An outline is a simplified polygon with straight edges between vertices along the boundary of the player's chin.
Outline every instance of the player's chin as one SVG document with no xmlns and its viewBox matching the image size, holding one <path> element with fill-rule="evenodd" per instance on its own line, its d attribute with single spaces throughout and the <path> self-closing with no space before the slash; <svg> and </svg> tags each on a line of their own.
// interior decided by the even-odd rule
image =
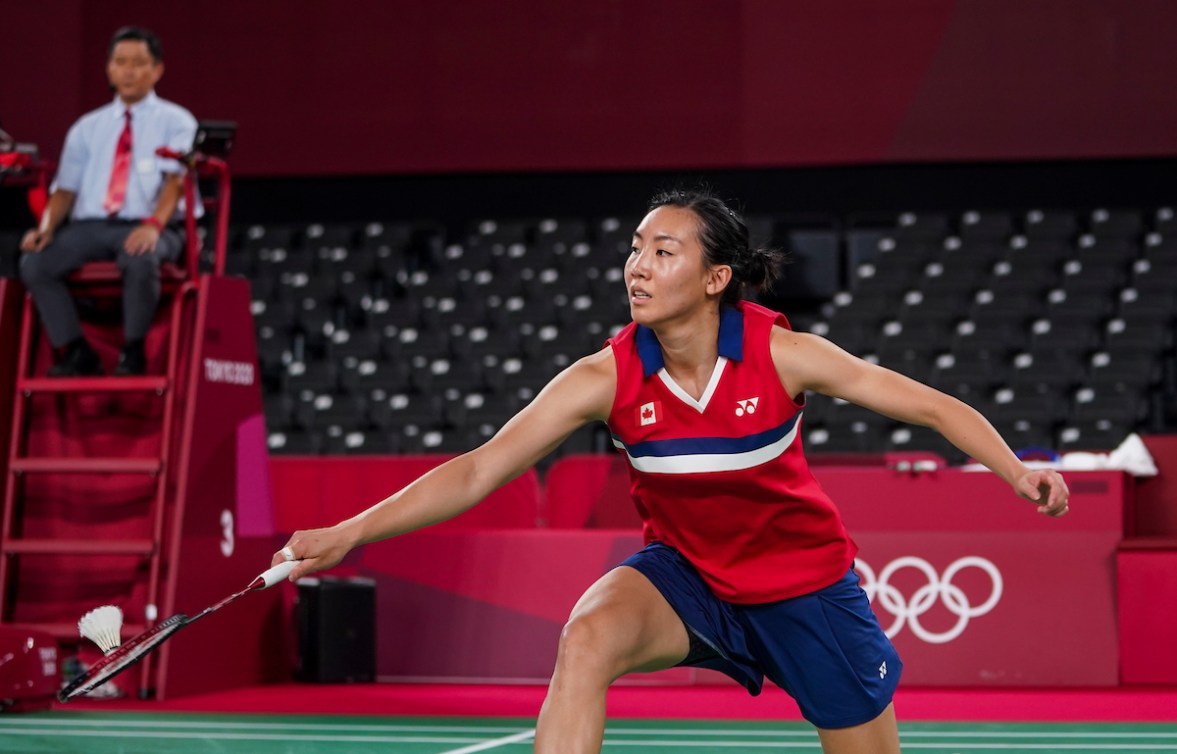
<svg viewBox="0 0 1177 754">
<path fill-rule="evenodd" d="M 637 324 L 648 325 L 654 321 L 655 317 L 650 305 L 649 299 L 635 299 L 631 298 L 629 307 L 631 319 Z"/>
</svg>

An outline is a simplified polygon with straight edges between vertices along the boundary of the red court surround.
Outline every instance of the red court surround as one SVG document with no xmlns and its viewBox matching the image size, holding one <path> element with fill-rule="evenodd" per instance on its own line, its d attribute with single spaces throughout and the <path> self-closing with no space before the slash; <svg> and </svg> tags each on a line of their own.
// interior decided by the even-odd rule
<svg viewBox="0 0 1177 754">
<path fill-rule="evenodd" d="M 293 684 L 243 689 L 164 702 L 110 701 L 83 700 L 70 703 L 68 709 L 80 711 L 116 710 L 294 714 L 328 714 L 421 716 L 504 716 L 534 719 L 547 689 L 542 685 L 383 684 L 309 685 Z M 1177 686 L 1143 689 L 899 689 L 895 701 L 898 717 L 903 721 L 1177 722 Z M 795 704 L 781 691 L 771 687 L 755 699 L 733 683 L 725 686 L 618 686 L 609 691 L 608 712 L 611 717 L 636 718 L 802 720 Z"/>
<path fill-rule="evenodd" d="M 1120 472 L 1071 472 L 1072 513 L 1061 520 L 1041 516 L 995 475 L 951 470 L 916 475 L 879 467 L 821 467 L 814 472 L 841 508 L 860 549 L 859 570 L 880 618 L 905 660 L 905 687 L 1114 687 L 1120 683 L 1115 554 L 1122 539 L 1131 478 Z M 363 548 L 347 565 L 377 583 L 378 679 L 401 682 L 460 681 L 537 683 L 549 678 L 561 626 L 578 596 L 598 577 L 642 545 L 617 461 L 612 455 L 567 458 L 552 468 L 542 489 L 534 477 L 523 477 L 491 499 L 450 523 Z M 334 522 L 392 492 L 440 459 L 280 459 L 272 461 L 281 528 Z M 717 674 L 677 668 L 648 678 L 648 682 L 666 685 L 725 683 Z M 594 528 L 596 522 L 628 528 Z"/>
</svg>

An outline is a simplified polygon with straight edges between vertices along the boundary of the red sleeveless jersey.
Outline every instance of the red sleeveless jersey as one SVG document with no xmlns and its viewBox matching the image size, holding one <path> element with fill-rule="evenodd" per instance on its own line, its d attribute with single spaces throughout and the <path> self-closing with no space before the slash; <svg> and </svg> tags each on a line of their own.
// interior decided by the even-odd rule
<svg viewBox="0 0 1177 754">
<path fill-rule="evenodd" d="M 845 575 L 857 551 L 833 502 L 815 480 L 804 457 L 800 433 L 802 406 L 790 397 L 778 378 L 769 349 L 773 324 L 789 327 L 784 316 L 749 301 L 721 310 L 718 363 L 704 394 L 697 401 L 680 388 L 665 371 L 662 350 L 652 330 L 632 323 L 610 340 L 617 367 L 617 390 L 608 422 L 615 446 L 629 461 L 632 495 L 642 520 L 645 540 L 662 542 L 682 552 L 720 599 L 745 604 L 769 602 L 805 594 L 830 585 Z"/>
</svg>

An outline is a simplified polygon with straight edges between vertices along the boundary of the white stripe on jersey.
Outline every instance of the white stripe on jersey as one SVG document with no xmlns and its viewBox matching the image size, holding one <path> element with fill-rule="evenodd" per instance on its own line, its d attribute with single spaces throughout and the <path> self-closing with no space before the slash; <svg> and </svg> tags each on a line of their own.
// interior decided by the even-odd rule
<svg viewBox="0 0 1177 754">
<path fill-rule="evenodd" d="M 790 431 L 776 441 L 756 449 L 738 453 L 700 454 L 686 454 L 671 456 L 632 456 L 624 444 L 617 437 L 612 438 L 614 445 L 625 452 L 629 462 L 636 471 L 647 473 L 674 474 L 688 474 L 742 470 L 757 466 L 779 457 L 792 443 L 797 435 L 801 422 L 795 421 Z"/>
</svg>

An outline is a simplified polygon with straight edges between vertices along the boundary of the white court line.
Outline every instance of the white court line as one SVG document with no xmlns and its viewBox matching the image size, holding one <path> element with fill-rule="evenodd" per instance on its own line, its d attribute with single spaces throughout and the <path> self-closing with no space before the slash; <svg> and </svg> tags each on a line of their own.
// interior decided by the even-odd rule
<svg viewBox="0 0 1177 754">
<path fill-rule="evenodd" d="M 604 747 L 617 746 L 666 747 L 712 747 L 716 748 L 727 747 L 738 749 L 760 748 L 769 749 L 804 749 L 821 752 L 820 744 L 817 740 L 810 742 L 786 741 L 709 740 L 705 741 L 691 741 L 687 740 L 669 741 L 610 739 L 606 737 L 603 743 Z"/>
<path fill-rule="evenodd" d="M 276 723 L 241 721 L 129 720 L 120 720 L 116 717 L 111 718 L 70 720 L 66 718 L 25 719 L 15 718 L 8 720 L 0 718 L 0 732 L 8 726 L 27 727 L 42 726 L 55 729 L 63 727 L 100 727 L 105 728 L 117 726 L 129 728 L 219 730 L 238 728 L 261 730 L 353 731 L 396 732 L 422 732 L 490 734 L 514 730 L 519 726 L 478 726 L 391 724 L 379 723 L 366 724 L 310 723 Z"/>
<path fill-rule="evenodd" d="M 900 724 L 900 738 L 904 741 L 913 738 L 952 738 L 967 737 L 975 739 L 1030 739 L 1065 740 L 1070 739 L 1093 740 L 1145 740 L 1159 739 L 1177 744 L 1177 727 L 1167 731 L 1056 731 L 991 731 L 973 730 L 960 726 L 954 730 L 933 731 L 907 730 Z M 800 730 L 704 730 L 689 728 L 652 728 L 648 729 L 632 728 L 611 728 L 606 731 L 619 736 L 709 736 L 741 737 L 814 738 L 817 732 L 811 728 Z M 1036 727 L 1055 723 L 1029 723 Z"/>
<path fill-rule="evenodd" d="M 948 748 L 955 749 L 1010 750 L 1014 751 L 1031 750 L 1069 751 L 1073 750 L 1082 751 L 1115 752 L 1130 751 L 1177 751 L 1177 744 L 1127 744 L 1119 743 L 1111 744 L 1115 748 L 1109 749 L 1106 744 L 1039 743 L 991 743 L 947 742 L 932 743 L 902 743 L 903 749 L 939 749 Z"/>
<path fill-rule="evenodd" d="M 187 732 L 160 730 L 112 730 L 112 724 L 101 730 L 46 730 L 41 726 L 20 726 L 16 724 L 5 724 L 0 727 L 6 734 L 66 738 L 76 737 L 160 739 L 241 740 L 288 742 L 292 739 L 328 743 L 415 743 L 470 744 L 463 747 L 447 751 L 442 754 L 470 754 L 525 741 L 534 736 L 534 728 L 492 740 L 472 743 L 469 737 L 435 736 L 309 735 L 290 736 L 288 729 L 272 734 L 210 730 L 202 732 L 191 731 Z M 980 743 L 969 741 L 918 742 L 904 741 L 904 748 L 913 749 L 993 750 L 1010 751 L 1044 750 L 1067 751 L 1177 751 L 1177 744 L 1125 743 L 1122 739 L 1132 737 L 1126 733 L 1118 736 L 1121 740 L 1104 744 L 1002 742 Z M 737 740 L 742 732 L 726 731 L 726 740 L 697 740 L 725 733 L 721 731 L 701 731 L 678 728 L 677 733 L 697 736 L 696 740 L 659 741 L 623 738 L 629 731 L 621 730 L 615 731 L 616 738 L 606 737 L 605 746 L 680 747 L 776 748 L 819 750 L 817 742 L 783 741 L 793 732 L 781 731 L 775 733 L 776 741 Z M 963 731 L 919 731 L 925 736 L 963 737 L 972 734 Z M 1033 737 L 1050 739 L 1050 734 L 1034 732 Z M 775 735 L 771 731 L 746 731 L 750 733 Z M 642 729 L 652 735 L 660 731 Z M 812 730 L 802 734 L 812 738 Z M 281 728 L 280 723 L 266 726 Z M 1031 732 L 1026 732 L 1022 737 L 1030 737 Z"/>
<path fill-rule="evenodd" d="M 279 733 L 269 734 L 240 733 L 149 731 L 103 730 L 47 731 L 43 729 L 26 729 L 6 728 L 3 732 L 7 735 L 39 736 L 51 739 L 62 737 L 87 737 L 198 740 L 241 740 L 285 742 L 298 741 L 333 743 L 341 742 L 356 743 L 427 743 L 456 744 L 469 743 L 471 737 L 417 736 L 314 735 L 300 735 L 296 737 Z"/>
<path fill-rule="evenodd" d="M 1095 744 L 1040 743 L 1036 744 L 1011 742 L 1007 743 L 946 742 L 902 743 L 904 749 L 1000 750 L 1013 751 L 1037 750 L 1064 751 L 1077 750 L 1113 753 L 1132 750 L 1153 751 L 1177 751 L 1177 744 L 1115 744 L 1112 750 L 1105 745 Z M 802 748 L 820 752 L 820 744 L 816 742 L 782 741 L 728 741 L 720 740 L 698 741 L 664 741 L 613 739 L 606 738 L 603 746 L 676 747 L 680 748 L 699 747 L 766 748 Z"/>
<path fill-rule="evenodd" d="M 1177 744 L 1131 744 L 1117 743 L 1111 751 L 1105 745 L 1093 744 L 1041 743 L 980 743 L 947 742 L 903 743 L 904 749 L 931 749 L 1024 751 L 1029 750 L 1120 752 L 1127 751 L 1177 751 Z M 101 730 L 48 732 L 42 729 L 29 730 L 9 728 L 4 731 L 10 735 L 29 735 L 53 738 L 66 737 L 225 740 L 246 740 L 288 743 L 293 739 L 288 735 L 276 734 L 272 735 L 239 733 L 193 733 Z M 605 739 L 604 746 L 676 747 L 681 748 L 706 747 L 807 749 L 820 752 L 819 744 L 814 742 L 784 741 L 715 740 L 701 741 L 654 741 L 647 739 Z M 446 737 L 404 736 L 313 736 L 302 735 L 293 740 L 329 743 L 466 743 L 465 739 Z M 448 751 L 441 754 L 469 754 L 525 741 L 534 736 L 534 729 Z"/>
<path fill-rule="evenodd" d="M 457 749 L 449 750 L 440 754 L 471 754 L 515 743 L 523 742 L 532 739 L 536 731 L 534 728 L 508 736 L 478 744 Z"/>
<path fill-rule="evenodd" d="M 65 727 L 102 727 L 149 728 L 154 730 L 183 729 L 223 731 L 229 729 L 298 731 L 408 732 L 462 734 L 495 734 L 512 730 L 517 726 L 486 726 L 403 724 L 276 723 L 241 721 L 119 720 L 115 717 L 103 719 L 33 718 L 0 718 L 0 731 L 10 726 L 25 727 L 43 726 L 58 729 Z M 901 739 L 918 738 L 961 737 L 998 739 L 1005 738 L 1049 739 L 1125 739 L 1130 740 L 1171 739 L 1177 744 L 1177 727 L 1165 732 L 1137 731 L 1056 731 L 986 731 L 962 729 L 939 731 L 905 730 L 900 725 Z M 619 728 L 610 730 L 618 735 L 645 736 L 800 737 L 810 738 L 816 734 L 812 729 L 794 730 L 722 730 L 724 729 L 668 728 Z"/>
</svg>

